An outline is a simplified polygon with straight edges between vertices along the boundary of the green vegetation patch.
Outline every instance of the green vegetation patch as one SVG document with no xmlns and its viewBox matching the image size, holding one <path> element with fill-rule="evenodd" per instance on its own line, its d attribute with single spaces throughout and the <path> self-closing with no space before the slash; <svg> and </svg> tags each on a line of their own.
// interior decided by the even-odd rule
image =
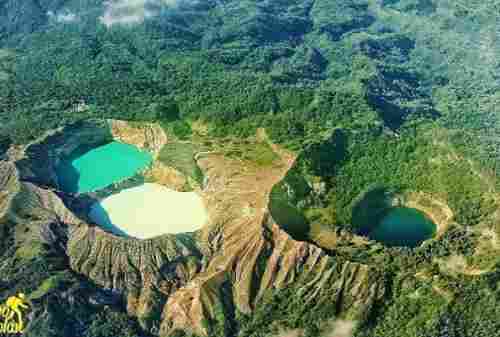
<svg viewBox="0 0 500 337">
<path fill-rule="evenodd" d="M 44 246 L 41 242 L 33 241 L 28 241 L 19 247 L 16 251 L 16 257 L 22 260 L 28 261 L 41 255 L 45 250 Z"/>
<path fill-rule="evenodd" d="M 249 161 L 255 163 L 259 166 L 268 166 L 273 164 L 279 158 L 278 156 L 267 142 L 256 142 L 258 143 L 241 141 L 242 142 L 235 142 L 228 146 L 225 146 L 223 151 L 225 155 L 231 158 L 237 158 L 243 160 Z"/>
<path fill-rule="evenodd" d="M 390 194 L 382 187 L 370 187 L 367 191 L 362 193 L 353 201 L 352 216 L 352 223 L 357 232 L 365 234 L 369 233 L 379 222 L 391 206 Z"/>
<path fill-rule="evenodd" d="M 416 288 L 411 292 L 407 290 L 399 295 L 389 306 L 388 310 L 379 319 L 377 326 L 373 332 L 373 336 L 420 336 L 421 331 L 432 331 L 434 327 L 438 324 L 440 314 L 446 310 L 448 304 L 445 298 L 436 293 L 428 283 Z"/>
<path fill-rule="evenodd" d="M 176 142 L 166 144 L 161 150 L 158 159 L 159 161 L 168 166 L 175 168 L 186 176 L 191 178 L 199 184 L 203 184 L 203 175 L 194 158 L 195 154 L 200 151 L 197 145 L 190 143 Z"/>
<path fill-rule="evenodd" d="M 38 288 L 29 295 L 29 298 L 32 300 L 38 299 L 42 297 L 50 292 L 55 290 L 66 284 L 71 281 L 71 275 L 69 271 L 61 271 L 63 272 L 58 272 L 43 281 Z"/>
<path fill-rule="evenodd" d="M 114 337 L 118 336 L 125 337 L 132 337 L 143 336 L 144 334 L 141 330 L 137 322 L 132 319 L 124 312 L 113 311 L 113 309 L 105 308 L 95 315 L 84 334 L 83 337 Z"/>
</svg>

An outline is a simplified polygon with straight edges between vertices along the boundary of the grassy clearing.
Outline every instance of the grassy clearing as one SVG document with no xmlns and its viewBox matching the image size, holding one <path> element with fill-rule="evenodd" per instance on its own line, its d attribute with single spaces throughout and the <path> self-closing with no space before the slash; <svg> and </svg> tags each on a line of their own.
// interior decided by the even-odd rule
<svg viewBox="0 0 500 337">
<path fill-rule="evenodd" d="M 160 124 L 163 129 L 166 133 L 168 135 L 174 136 L 175 137 L 181 140 L 187 140 L 191 137 L 193 132 L 190 123 L 184 120 L 174 120 L 176 121 L 166 122 L 160 122 Z"/>
<path fill-rule="evenodd" d="M 16 251 L 16 257 L 22 260 L 27 261 L 31 260 L 42 254 L 44 250 L 42 243 L 38 242 L 32 242 L 29 244 L 24 244 L 19 247 Z"/>
<path fill-rule="evenodd" d="M 242 160 L 249 161 L 255 163 L 259 166 L 269 166 L 275 163 L 275 161 L 279 159 L 279 157 L 272 149 L 270 145 L 264 142 L 259 142 L 259 143 L 240 141 L 242 142 L 235 142 L 223 147 L 223 152 L 227 157 L 232 158 L 236 158 Z"/>
<path fill-rule="evenodd" d="M 169 143 L 164 146 L 160 152 L 158 159 L 161 162 L 166 165 L 176 169 L 185 175 L 193 179 L 198 183 L 201 184 L 203 180 L 203 175 L 200 169 L 197 165 L 194 159 L 194 155 L 200 150 L 197 146 L 191 143 L 182 143 L 179 142 L 175 143 Z"/>
<path fill-rule="evenodd" d="M 69 272 L 60 272 L 44 280 L 38 288 L 28 296 L 31 300 L 38 299 L 49 293 L 49 292 L 62 286 L 63 284 L 68 282 L 70 276 Z"/>
</svg>

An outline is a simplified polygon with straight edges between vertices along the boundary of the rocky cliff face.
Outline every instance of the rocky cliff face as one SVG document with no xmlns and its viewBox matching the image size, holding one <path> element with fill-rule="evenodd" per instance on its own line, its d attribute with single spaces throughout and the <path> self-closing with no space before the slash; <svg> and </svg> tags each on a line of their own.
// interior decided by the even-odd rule
<svg viewBox="0 0 500 337">
<path fill-rule="evenodd" d="M 199 232 L 191 234 L 167 235 L 148 240 L 140 240 L 117 237 L 83 221 L 74 214 L 51 188 L 55 176 L 53 169 L 60 155 L 67 154 L 79 146 L 115 138 L 136 144 L 154 152 L 159 150 L 166 139 L 155 126 L 135 128 L 129 125 L 121 128 L 122 122 L 111 122 L 111 127 L 97 127 L 92 134 L 92 125 L 110 125 L 110 121 L 84 125 L 82 129 L 72 129 L 70 135 L 61 130 L 23 149 L 11 150 L 7 161 L 1 163 L 0 193 L 0 214 L 8 214 L 15 220 L 20 211 L 38 220 L 31 235 L 48 244 L 60 244 L 67 255 L 71 269 L 99 285 L 121 295 L 126 302 L 128 313 L 137 317 L 143 327 L 155 334 L 166 336 L 177 330 L 189 331 L 199 335 L 207 335 L 210 331 L 210 323 L 219 319 L 217 312 L 226 313 L 225 319 L 230 320 L 231 312 L 250 313 L 263 303 L 265 294 L 293 286 L 300 290 L 295 295 L 307 302 L 321 296 L 334 303 L 336 316 L 359 320 L 368 314 L 373 303 L 385 293 L 379 272 L 369 266 L 347 261 L 328 255 L 325 251 L 311 243 L 296 241 L 274 221 L 269 211 L 269 197 L 272 187 L 281 181 L 295 161 L 294 155 L 279 150 L 280 160 L 271 167 L 264 167 L 248 164 L 214 153 L 197 156 L 197 162 L 206 177 L 202 193 L 209 215 L 209 221 Z M 30 202 L 15 203 L 14 199 Z"/>
<path fill-rule="evenodd" d="M 120 238 L 105 232 L 98 228 L 84 225 L 70 229 L 67 251 L 72 269 L 86 276 L 98 284 L 105 288 L 120 292 L 126 301 L 128 313 L 137 317 L 146 328 L 153 328 L 165 303 L 168 296 L 190 280 L 201 268 L 201 255 L 192 237 L 188 235 L 165 236 L 152 240 L 135 240 Z"/>
<path fill-rule="evenodd" d="M 147 179 L 150 179 L 156 183 L 177 191 L 183 191 L 188 183 L 188 178 L 180 172 L 174 168 L 167 166 L 159 161 L 155 161 L 149 170 L 147 170 L 144 174 Z"/>
<path fill-rule="evenodd" d="M 134 123 L 117 120 L 108 120 L 107 122 L 112 136 L 115 140 L 134 145 L 142 149 L 147 150 L 153 154 L 154 158 L 157 157 L 161 149 L 167 142 L 167 138 L 161 127 L 159 125 L 151 123 Z"/>
</svg>

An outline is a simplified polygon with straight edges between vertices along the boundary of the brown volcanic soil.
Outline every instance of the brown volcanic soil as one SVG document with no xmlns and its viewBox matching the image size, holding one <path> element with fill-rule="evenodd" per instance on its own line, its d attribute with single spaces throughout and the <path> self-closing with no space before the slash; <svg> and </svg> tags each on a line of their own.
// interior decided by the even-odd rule
<svg viewBox="0 0 500 337">
<path fill-rule="evenodd" d="M 335 316 L 356 320 L 368 315 L 374 302 L 383 296 L 384 288 L 379 272 L 367 265 L 346 261 L 327 255 L 324 250 L 312 244 L 293 240 L 271 217 L 268 207 L 271 188 L 282 179 L 294 162 L 295 156 L 273 145 L 278 157 L 271 165 L 260 166 L 247 161 L 227 157 L 220 153 L 206 153 L 195 157 L 206 179 L 201 191 L 209 216 L 209 223 L 195 234 L 167 235 L 148 240 L 139 240 L 117 237 L 81 220 L 65 207 L 57 194 L 48 187 L 38 187 L 19 178 L 17 170 L 30 172 L 30 181 L 36 180 L 37 170 L 24 168 L 35 168 L 33 160 L 47 155 L 45 146 L 38 146 L 22 155 L 10 155 L 10 161 L 0 163 L 0 169 L 13 179 L 0 179 L 2 191 L 9 190 L 8 195 L 17 195 L 19 186 L 25 186 L 25 199 L 30 201 L 30 207 L 24 211 L 48 215 L 31 226 L 40 228 L 35 233 L 37 239 L 50 244 L 62 241 L 72 269 L 103 287 L 113 289 L 126 300 L 128 313 L 137 317 L 144 328 L 163 337 L 178 329 L 202 335 L 208 334 L 210 323 L 218 319 L 215 312 L 222 312 L 229 325 L 234 311 L 250 313 L 263 302 L 264 294 L 291 286 L 298 290 L 297 294 L 305 303 L 320 297 L 337 304 Z M 146 139 L 139 134 L 147 134 L 148 144 L 154 144 L 155 149 L 168 139 L 153 127 L 139 128 L 127 128 L 129 134 L 119 133 L 121 140 Z M 3 197 L 0 211 L 15 212 L 10 202 Z M 59 147 L 66 143 L 59 138 Z M 49 165 L 43 171 L 51 173 Z"/>
</svg>

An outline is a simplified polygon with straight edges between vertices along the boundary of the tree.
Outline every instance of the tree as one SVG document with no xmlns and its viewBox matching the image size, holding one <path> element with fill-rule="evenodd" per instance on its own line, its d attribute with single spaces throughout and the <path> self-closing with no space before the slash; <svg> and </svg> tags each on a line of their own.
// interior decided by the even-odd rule
<svg viewBox="0 0 500 337">
<path fill-rule="evenodd" d="M 170 98 L 166 97 L 162 97 L 159 101 L 154 108 L 155 115 L 154 118 L 161 121 L 171 122 L 180 119 L 180 113 L 178 105 L 175 101 Z"/>
</svg>

